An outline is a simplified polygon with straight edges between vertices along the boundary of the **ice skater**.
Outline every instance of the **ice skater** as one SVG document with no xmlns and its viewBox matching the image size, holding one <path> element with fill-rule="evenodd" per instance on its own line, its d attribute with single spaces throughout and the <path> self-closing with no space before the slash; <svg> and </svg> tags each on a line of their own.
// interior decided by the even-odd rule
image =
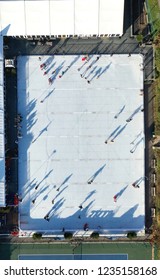
<svg viewBox="0 0 160 280">
<path fill-rule="evenodd" d="M 20 138 L 22 138 L 22 134 L 20 133 L 18 133 L 17 137 Z"/>
<path fill-rule="evenodd" d="M 93 183 L 93 179 L 92 178 L 89 182 L 88 180 L 88 184 L 89 184 Z"/>
<path fill-rule="evenodd" d="M 116 195 L 113 197 L 115 203 L 116 201 L 117 203 L 117 196 Z"/>
<path fill-rule="evenodd" d="M 48 80 L 50 86 L 52 84 L 52 80 L 51 76 Z"/>
<path fill-rule="evenodd" d="M 130 118 L 125 121 L 128 122 L 132 121 L 132 118 Z"/>
<path fill-rule="evenodd" d="M 16 195 L 18 196 L 18 201 L 21 202 L 22 202 L 22 197 L 20 195 Z"/>
<path fill-rule="evenodd" d="M 49 221 L 49 215 L 48 214 L 43 218 L 48 221 Z"/>
<path fill-rule="evenodd" d="M 46 64 L 44 63 L 40 65 L 40 69 L 43 70 L 46 66 Z"/>
<path fill-rule="evenodd" d="M 54 204 L 54 198 L 52 201 L 52 204 Z"/>
<path fill-rule="evenodd" d="M 86 61 L 88 58 L 88 56 L 84 56 L 82 59 L 82 61 Z"/>
<path fill-rule="evenodd" d="M 38 184 L 37 186 L 36 184 L 35 190 L 37 190 L 40 184 Z"/>
<path fill-rule="evenodd" d="M 137 183 L 133 183 L 132 186 L 135 188 L 140 188 L 140 186 L 138 185 L 135 184 Z"/>
</svg>

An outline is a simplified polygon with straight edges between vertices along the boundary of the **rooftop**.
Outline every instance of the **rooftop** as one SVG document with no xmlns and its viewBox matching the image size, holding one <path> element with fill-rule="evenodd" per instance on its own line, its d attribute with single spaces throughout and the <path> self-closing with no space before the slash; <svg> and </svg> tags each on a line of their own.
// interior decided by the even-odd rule
<svg viewBox="0 0 160 280">
<path fill-rule="evenodd" d="M 67 56 L 57 55 L 53 56 L 42 56 L 39 61 L 38 56 L 18 56 L 18 110 L 23 118 L 21 132 L 22 136 L 19 140 L 19 191 L 22 201 L 19 206 L 20 216 L 20 228 L 25 231 L 29 230 L 58 231 L 64 229 L 79 231 L 83 230 L 86 223 L 91 230 L 98 230 L 108 233 L 121 233 L 130 230 L 143 231 L 145 215 L 144 194 L 144 150 L 145 146 L 144 135 L 143 94 L 143 82 L 142 59 L 141 55 L 103 55 L 99 56 L 93 55 L 87 57 L 79 55 Z M 49 216 L 49 221 L 43 218 Z"/>
</svg>

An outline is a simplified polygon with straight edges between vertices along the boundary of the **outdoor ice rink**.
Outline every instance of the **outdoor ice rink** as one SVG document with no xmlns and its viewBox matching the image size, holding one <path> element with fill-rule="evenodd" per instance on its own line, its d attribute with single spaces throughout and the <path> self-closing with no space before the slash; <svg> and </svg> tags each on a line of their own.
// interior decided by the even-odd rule
<svg viewBox="0 0 160 280">
<path fill-rule="evenodd" d="M 38 56 L 19 56 L 17 61 L 18 81 L 18 111 L 23 117 L 21 132 L 23 137 L 18 139 L 19 159 L 19 194 L 22 198 L 19 207 L 20 226 L 21 230 L 52 232 L 60 233 L 72 230 L 78 234 L 84 234 L 84 224 L 88 227 L 89 231 L 98 231 L 105 234 L 123 233 L 133 230 L 143 232 L 145 224 L 145 201 L 144 152 L 145 146 L 143 100 L 143 60 L 141 55 L 90 55 L 86 60 L 82 60 L 85 56 L 75 55 L 70 56 L 57 55 L 53 56 L 42 56 L 40 61 Z M 44 70 L 39 66 L 45 63 Z M 48 78 L 52 78 L 49 84 Z M 135 187 L 131 185 L 135 182 Z M 47 216 L 48 220 L 43 218 Z"/>
</svg>

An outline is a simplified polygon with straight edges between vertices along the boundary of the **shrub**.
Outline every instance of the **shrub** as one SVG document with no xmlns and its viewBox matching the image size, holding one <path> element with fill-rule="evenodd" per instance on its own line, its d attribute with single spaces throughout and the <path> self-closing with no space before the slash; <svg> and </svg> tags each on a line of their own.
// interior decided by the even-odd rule
<svg viewBox="0 0 160 280">
<path fill-rule="evenodd" d="M 136 37 L 138 43 L 142 43 L 143 41 L 143 35 L 142 34 L 138 34 Z"/>
<path fill-rule="evenodd" d="M 127 234 L 127 238 L 131 239 L 137 237 L 137 233 L 135 232 L 128 232 Z"/>
<path fill-rule="evenodd" d="M 67 239 L 71 239 L 73 236 L 74 235 L 70 232 L 65 232 L 64 234 L 64 238 Z"/>
<path fill-rule="evenodd" d="M 10 213 L 11 209 L 13 209 L 9 206 L 5 207 L 0 207 L 0 213 L 4 214 L 5 213 Z"/>
<path fill-rule="evenodd" d="M 32 237 L 34 238 L 32 239 L 41 239 L 42 237 L 42 233 L 36 232 L 35 232 Z"/>
<path fill-rule="evenodd" d="M 100 238 L 99 237 L 99 233 L 97 232 L 92 232 L 91 236 L 89 237 L 96 239 Z"/>
</svg>

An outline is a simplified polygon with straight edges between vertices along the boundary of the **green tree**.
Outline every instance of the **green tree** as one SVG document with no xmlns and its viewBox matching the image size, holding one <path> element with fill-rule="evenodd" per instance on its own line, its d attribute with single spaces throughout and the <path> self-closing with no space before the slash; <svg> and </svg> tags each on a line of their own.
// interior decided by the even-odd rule
<svg viewBox="0 0 160 280">
<path fill-rule="evenodd" d="M 97 232 L 92 232 L 91 236 L 90 237 L 94 239 L 98 239 L 99 237 L 99 233 Z"/>
<path fill-rule="evenodd" d="M 32 239 L 41 239 L 42 237 L 42 233 L 38 232 L 35 232 L 32 237 L 34 238 Z"/>
<path fill-rule="evenodd" d="M 67 239 L 71 239 L 73 237 L 73 233 L 69 232 L 65 232 L 64 234 L 64 238 Z"/>
<path fill-rule="evenodd" d="M 135 232 L 128 232 L 127 234 L 127 238 L 131 239 L 137 237 L 137 233 Z"/>
</svg>

